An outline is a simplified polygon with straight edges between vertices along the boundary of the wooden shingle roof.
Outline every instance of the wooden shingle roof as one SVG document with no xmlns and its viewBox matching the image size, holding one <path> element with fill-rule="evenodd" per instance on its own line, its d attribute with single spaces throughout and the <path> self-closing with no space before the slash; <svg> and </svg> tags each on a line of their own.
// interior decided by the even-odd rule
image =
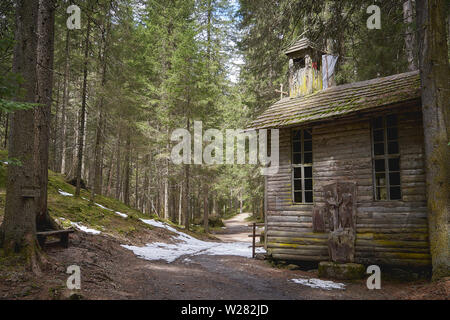
<svg viewBox="0 0 450 320">
<path fill-rule="evenodd" d="M 274 128 L 286 127 L 341 117 L 362 111 L 368 111 L 372 109 L 377 109 L 381 107 L 388 107 L 412 100 L 418 100 L 421 94 L 420 87 L 420 78 L 418 70 L 406 73 L 398 74 L 391 76 L 337 86 L 328 88 L 309 95 L 292 98 L 285 98 L 275 103 L 253 121 L 252 121 L 248 127 L 253 129 Z"/>
<path fill-rule="evenodd" d="M 307 38 L 302 38 L 298 40 L 295 43 L 285 51 L 285 54 L 288 55 L 295 52 L 311 48 L 320 51 L 322 51 L 316 44 L 312 42 Z"/>
</svg>

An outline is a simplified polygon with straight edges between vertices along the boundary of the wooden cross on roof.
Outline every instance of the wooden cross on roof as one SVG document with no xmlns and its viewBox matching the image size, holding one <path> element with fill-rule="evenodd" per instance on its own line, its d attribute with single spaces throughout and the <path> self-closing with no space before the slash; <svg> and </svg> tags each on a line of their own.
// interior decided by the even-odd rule
<svg viewBox="0 0 450 320">
<path fill-rule="evenodd" d="M 283 84 L 280 84 L 280 90 L 275 90 L 275 92 L 280 93 L 280 99 L 283 99 L 283 95 L 288 95 L 288 92 L 284 92 L 283 89 Z"/>
</svg>

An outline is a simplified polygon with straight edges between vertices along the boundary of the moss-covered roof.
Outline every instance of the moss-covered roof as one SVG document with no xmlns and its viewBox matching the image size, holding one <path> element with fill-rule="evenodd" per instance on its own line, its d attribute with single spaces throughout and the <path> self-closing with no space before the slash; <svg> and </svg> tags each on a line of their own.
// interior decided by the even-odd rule
<svg viewBox="0 0 450 320">
<path fill-rule="evenodd" d="M 290 47 L 286 50 L 285 54 L 289 56 L 291 54 L 300 51 L 308 49 L 313 49 L 321 52 L 324 50 L 321 50 L 318 45 L 314 43 L 307 38 L 302 38 L 297 41 Z"/>
<path fill-rule="evenodd" d="M 420 98 L 420 79 L 418 71 L 414 71 L 385 77 L 332 87 L 309 95 L 292 98 L 285 98 L 277 102 L 271 106 L 251 123 L 248 127 L 254 129 L 287 127 L 295 125 L 318 121 L 345 116 L 362 111 L 384 107 L 394 106 L 412 100 L 416 100 Z"/>
</svg>

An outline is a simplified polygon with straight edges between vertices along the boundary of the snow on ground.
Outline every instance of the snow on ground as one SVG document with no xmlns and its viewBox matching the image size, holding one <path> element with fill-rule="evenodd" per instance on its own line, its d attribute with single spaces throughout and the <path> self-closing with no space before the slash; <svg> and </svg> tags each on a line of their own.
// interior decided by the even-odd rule
<svg viewBox="0 0 450 320">
<path fill-rule="evenodd" d="M 124 218 L 127 218 L 128 216 L 129 215 L 116 211 L 115 212 L 116 214 Z"/>
<path fill-rule="evenodd" d="M 95 204 L 95 205 L 101 208 L 109 211 L 113 211 L 113 210 L 106 207 L 100 204 L 96 203 Z"/>
<path fill-rule="evenodd" d="M 328 290 L 337 289 L 344 290 L 345 288 L 345 284 L 341 283 L 336 283 L 332 281 L 321 280 L 319 279 L 312 278 L 310 279 L 291 279 L 292 282 L 303 285 L 308 286 L 312 288 L 318 288 Z"/>
<path fill-rule="evenodd" d="M 104 206 L 98 203 L 96 203 L 94 204 L 101 208 L 106 210 L 114 212 L 118 215 L 124 218 L 127 218 L 128 216 L 129 215 L 116 211 L 115 211 Z M 58 193 L 59 193 L 64 196 L 74 197 L 73 196 L 73 194 L 69 193 L 66 192 L 60 189 L 58 189 Z M 84 200 L 88 201 L 90 200 L 84 197 L 80 197 Z"/>
<path fill-rule="evenodd" d="M 89 228 L 80 224 L 81 223 L 71 222 L 72 226 L 73 226 L 82 231 L 86 233 L 97 235 L 101 233 L 101 231 L 94 229 Z"/>
<path fill-rule="evenodd" d="M 58 193 L 59 193 L 64 196 L 74 197 L 73 196 L 73 194 L 69 193 L 66 192 L 60 189 L 58 189 Z"/>
<path fill-rule="evenodd" d="M 252 254 L 251 246 L 245 242 L 240 242 L 226 243 L 202 241 L 182 232 L 181 232 L 166 224 L 158 221 L 141 219 L 143 222 L 156 227 L 163 228 L 178 234 L 172 238 L 179 242 L 172 244 L 163 243 L 159 242 L 147 244 L 146 246 L 142 247 L 122 245 L 123 247 L 132 251 L 138 256 L 147 260 L 164 260 L 170 263 L 182 256 L 189 255 L 193 256 L 205 254 L 206 255 L 230 255 L 241 256 L 250 258 Z M 264 252 L 263 248 L 257 248 L 257 252 Z"/>
<path fill-rule="evenodd" d="M 60 218 L 56 218 L 56 220 L 67 222 L 71 224 L 73 226 L 81 231 L 92 234 L 94 234 L 96 235 L 101 233 L 101 231 L 94 229 L 92 229 L 82 225 L 81 223 L 77 222 L 73 222 L 69 220 L 62 217 L 58 217 Z"/>
</svg>

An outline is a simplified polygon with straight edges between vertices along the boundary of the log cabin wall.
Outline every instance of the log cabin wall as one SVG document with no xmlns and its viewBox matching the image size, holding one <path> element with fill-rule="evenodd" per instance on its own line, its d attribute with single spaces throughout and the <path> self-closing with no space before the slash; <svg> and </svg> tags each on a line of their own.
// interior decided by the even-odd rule
<svg viewBox="0 0 450 320">
<path fill-rule="evenodd" d="M 378 115 L 356 120 L 338 120 L 304 128 L 312 128 L 313 136 L 313 159 L 314 205 L 324 204 L 322 185 L 335 181 L 355 181 L 357 185 L 357 233 L 355 258 L 356 262 L 368 264 L 426 266 L 431 264 L 429 251 L 424 166 L 422 116 L 419 107 L 414 107 L 405 112 L 398 113 L 398 124 L 400 156 L 400 171 L 402 196 L 402 200 L 374 201 L 374 183 L 372 161 L 371 119 Z M 329 259 L 327 244 L 328 233 L 314 233 L 312 227 L 312 205 L 293 204 L 292 196 L 291 147 L 291 129 L 280 129 L 280 168 L 278 174 L 267 178 L 267 233 L 266 244 L 268 252 L 277 260 L 321 261 Z"/>
</svg>

